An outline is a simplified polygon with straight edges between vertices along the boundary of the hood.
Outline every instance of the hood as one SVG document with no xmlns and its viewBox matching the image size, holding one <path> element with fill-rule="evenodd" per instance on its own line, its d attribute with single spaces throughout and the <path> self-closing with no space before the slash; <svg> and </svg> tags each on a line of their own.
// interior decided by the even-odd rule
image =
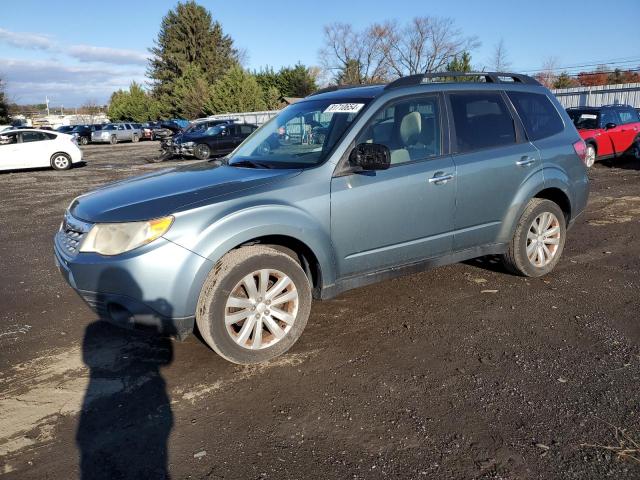
<svg viewBox="0 0 640 480">
<path fill-rule="evenodd" d="M 183 168 L 165 170 L 111 184 L 79 197 L 74 200 L 69 208 L 71 214 L 78 219 L 96 223 L 138 221 L 161 217 L 175 212 L 186 205 L 245 190 L 276 181 L 298 174 L 300 170 L 242 168 L 226 166 L 219 166 L 215 163 L 203 162 Z"/>
</svg>

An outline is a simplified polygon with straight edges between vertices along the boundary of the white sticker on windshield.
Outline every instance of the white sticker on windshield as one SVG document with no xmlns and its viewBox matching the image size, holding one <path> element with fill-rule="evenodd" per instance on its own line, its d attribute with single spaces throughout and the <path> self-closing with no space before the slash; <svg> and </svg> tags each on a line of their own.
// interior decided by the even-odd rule
<svg viewBox="0 0 640 480">
<path fill-rule="evenodd" d="M 586 119 L 596 119 L 597 117 L 597 115 L 593 114 L 581 114 L 581 118 Z"/>
<path fill-rule="evenodd" d="M 359 103 L 341 103 L 339 104 L 332 104 L 327 107 L 323 113 L 356 113 L 360 111 L 365 104 Z"/>
</svg>

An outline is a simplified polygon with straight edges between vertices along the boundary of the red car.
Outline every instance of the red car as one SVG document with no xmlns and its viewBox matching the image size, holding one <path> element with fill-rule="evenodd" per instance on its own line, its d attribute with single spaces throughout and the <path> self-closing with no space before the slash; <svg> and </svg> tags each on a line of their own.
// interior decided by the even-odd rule
<svg viewBox="0 0 640 480">
<path fill-rule="evenodd" d="M 566 109 L 581 137 L 586 141 L 586 163 L 590 168 L 596 160 L 614 158 L 630 154 L 640 161 L 640 118 L 637 111 L 633 107 L 626 105 L 608 105 L 599 107 L 579 107 Z"/>
</svg>

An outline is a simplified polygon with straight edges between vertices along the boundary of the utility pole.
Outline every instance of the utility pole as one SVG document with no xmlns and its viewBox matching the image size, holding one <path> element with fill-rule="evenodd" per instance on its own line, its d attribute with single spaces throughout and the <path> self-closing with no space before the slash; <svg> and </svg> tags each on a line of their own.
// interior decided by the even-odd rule
<svg viewBox="0 0 640 480">
<path fill-rule="evenodd" d="M 49 100 L 47 95 L 45 98 L 45 99 L 47 115 L 48 116 L 50 115 L 49 104 Z"/>
</svg>

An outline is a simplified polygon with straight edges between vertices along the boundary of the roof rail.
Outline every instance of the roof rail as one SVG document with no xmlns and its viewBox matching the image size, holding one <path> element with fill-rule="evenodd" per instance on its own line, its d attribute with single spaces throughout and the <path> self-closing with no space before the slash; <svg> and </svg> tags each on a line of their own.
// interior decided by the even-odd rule
<svg viewBox="0 0 640 480">
<path fill-rule="evenodd" d="M 339 90 L 355 88 L 364 87 L 379 86 L 385 84 L 375 83 L 369 83 L 367 84 L 333 85 L 318 90 L 308 95 L 308 97 Z"/>
<path fill-rule="evenodd" d="M 529 76 L 521 74 L 504 72 L 445 72 L 418 74 L 402 77 L 386 85 L 385 89 L 391 89 L 428 83 L 453 83 L 460 82 L 462 78 L 468 78 L 468 81 L 491 83 L 520 83 L 534 85 L 541 85 L 538 81 Z"/>
</svg>

